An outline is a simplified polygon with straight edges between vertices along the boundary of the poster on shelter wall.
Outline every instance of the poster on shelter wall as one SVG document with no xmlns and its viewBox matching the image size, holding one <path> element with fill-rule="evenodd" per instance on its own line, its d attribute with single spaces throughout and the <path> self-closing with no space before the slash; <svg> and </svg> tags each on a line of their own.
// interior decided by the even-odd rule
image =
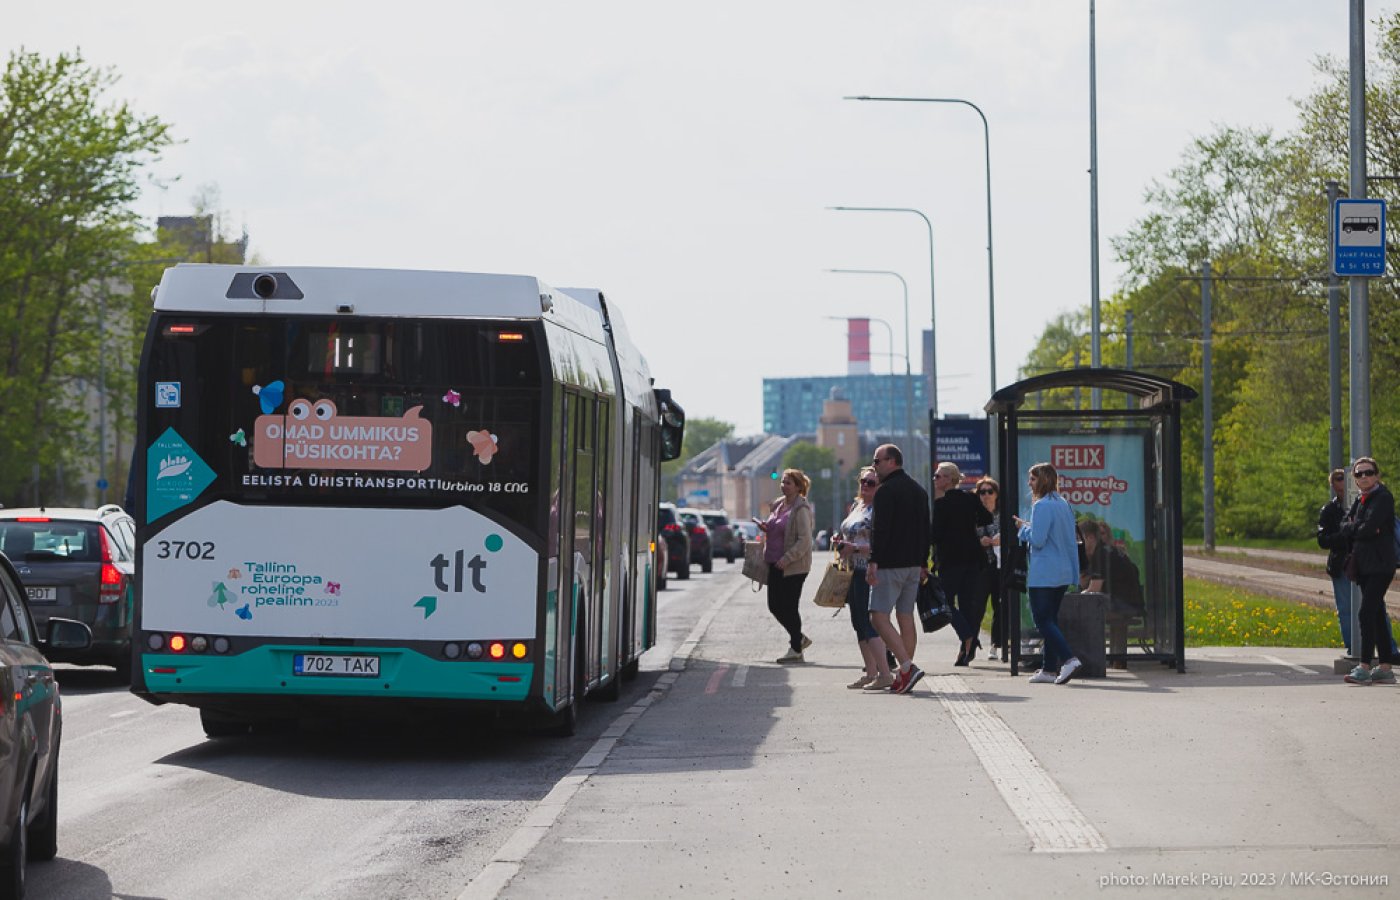
<svg viewBox="0 0 1400 900">
<path fill-rule="evenodd" d="M 1039 462 L 1050 462 L 1058 472 L 1060 493 L 1071 506 L 1078 521 L 1087 517 L 1099 522 L 1103 538 L 1121 547 L 1140 569 L 1144 566 L 1149 484 L 1148 450 L 1149 431 L 1119 429 L 1096 432 L 1042 431 L 1018 433 L 1018 456 L 1023 472 Z M 1020 491 L 1020 516 L 1029 519 L 1031 500 L 1028 486 Z"/>
</svg>

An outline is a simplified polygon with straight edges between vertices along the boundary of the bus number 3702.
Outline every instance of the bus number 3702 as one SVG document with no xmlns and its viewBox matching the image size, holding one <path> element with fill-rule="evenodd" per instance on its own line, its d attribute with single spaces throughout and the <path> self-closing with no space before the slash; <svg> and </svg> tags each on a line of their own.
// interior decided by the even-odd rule
<svg viewBox="0 0 1400 900">
<path fill-rule="evenodd" d="M 215 542 L 179 541 L 167 541 L 163 540 L 158 542 L 157 558 L 164 559 L 215 560 Z"/>
</svg>

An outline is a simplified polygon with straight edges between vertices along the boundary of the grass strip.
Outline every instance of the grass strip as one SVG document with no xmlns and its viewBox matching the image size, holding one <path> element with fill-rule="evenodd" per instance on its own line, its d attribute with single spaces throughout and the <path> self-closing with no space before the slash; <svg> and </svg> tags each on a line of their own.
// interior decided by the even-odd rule
<svg viewBox="0 0 1400 900">
<path fill-rule="evenodd" d="M 1251 592 L 1236 587 L 1186 577 L 1184 582 L 1186 646 L 1343 647 L 1335 611 Z"/>
</svg>

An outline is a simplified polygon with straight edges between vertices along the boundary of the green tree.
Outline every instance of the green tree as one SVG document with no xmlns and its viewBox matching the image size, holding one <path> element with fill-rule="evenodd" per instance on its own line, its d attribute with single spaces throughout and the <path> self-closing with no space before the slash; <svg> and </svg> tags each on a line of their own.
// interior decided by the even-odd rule
<svg viewBox="0 0 1400 900">
<path fill-rule="evenodd" d="M 664 462 L 661 467 L 661 477 L 663 485 L 673 485 L 675 477 L 695 455 L 711 447 L 720 441 L 730 439 L 736 430 L 733 424 L 710 418 L 686 419 L 683 437 L 681 455 L 674 460 Z"/>
<path fill-rule="evenodd" d="M 23 50 L 11 53 L 0 80 L 0 171 L 8 176 L 0 180 L 0 422 L 0 503 L 30 502 L 33 466 L 40 467 L 39 498 L 43 503 L 61 502 L 62 473 L 77 471 L 96 451 L 91 395 L 100 363 L 99 343 L 109 311 L 106 307 L 111 281 L 138 252 L 136 237 L 139 221 L 131 206 L 138 193 L 138 172 L 171 142 L 167 126 L 154 117 L 139 117 L 126 103 L 106 99 L 117 78 L 108 70 L 90 67 L 77 52 L 47 59 Z"/>
</svg>

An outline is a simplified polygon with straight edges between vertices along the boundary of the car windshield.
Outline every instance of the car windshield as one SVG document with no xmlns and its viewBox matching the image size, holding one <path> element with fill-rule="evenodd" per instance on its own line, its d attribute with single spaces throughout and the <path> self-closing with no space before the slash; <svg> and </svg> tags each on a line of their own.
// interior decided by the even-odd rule
<svg viewBox="0 0 1400 900">
<path fill-rule="evenodd" d="M 706 524 L 712 529 L 727 526 L 728 524 L 726 517 L 719 515 L 707 515 L 702 517 Z"/>
<path fill-rule="evenodd" d="M 679 516 L 681 520 L 685 525 L 693 527 L 701 524 L 701 520 L 699 516 L 693 513 L 681 512 Z"/>
<path fill-rule="evenodd" d="M 659 508 L 658 523 L 663 526 L 677 523 L 673 510 L 666 508 Z"/>
<path fill-rule="evenodd" d="M 80 561 L 97 561 L 100 557 L 99 541 L 96 523 L 45 521 L 21 521 L 12 520 L 0 522 L 0 550 L 14 560 L 40 561 L 52 558 Z"/>
</svg>

